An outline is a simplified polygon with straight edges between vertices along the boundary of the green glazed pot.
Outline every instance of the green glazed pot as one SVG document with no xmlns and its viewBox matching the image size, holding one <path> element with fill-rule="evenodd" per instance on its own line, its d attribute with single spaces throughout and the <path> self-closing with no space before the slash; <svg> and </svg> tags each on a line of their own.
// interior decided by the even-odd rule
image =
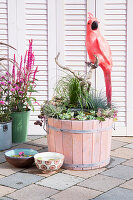
<svg viewBox="0 0 133 200">
<path fill-rule="evenodd" d="M 27 139 L 28 131 L 29 119 L 30 113 L 30 109 L 29 111 L 19 112 L 15 112 L 11 114 L 12 120 L 12 142 L 15 143 L 22 143 L 26 141 Z"/>
</svg>

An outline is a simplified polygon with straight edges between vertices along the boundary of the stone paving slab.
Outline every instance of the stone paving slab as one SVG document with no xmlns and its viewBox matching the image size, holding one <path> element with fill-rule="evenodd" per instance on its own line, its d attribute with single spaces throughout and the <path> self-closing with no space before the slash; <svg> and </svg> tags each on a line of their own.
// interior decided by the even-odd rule
<svg viewBox="0 0 133 200">
<path fill-rule="evenodd" d="M 128 143 L 120 141 L 114 140 L 112 140 L 111 150 L 114 150 L 123 146 L 127 144 L 128 144 Z"/>
<path fill-rule="evenodd" d="M 133 143 L 129 143 L 131 144 L 128 144 L 123 147 L 128 148 L 129 148 L 133 149 Z"/>
<path fill-rule="evenodd" d="M 44 147 L 46 148 L 43 148 L 37 151 L 40 153 L 43 152 L 48 152 L 48 147 Z"/>
<path fill-rule="evenodd" d="M 13 200 L 13 199 L 6 197 L 1 197 L 0 200 Z"/>
<path fill-rule="evenodd" d="M 133 159 L 129 159 L 131 160 L 127 160 L 127 161 L 122 163 L 122 165 L 130 166 L 133 167 Z"/>
<path fill-rule="evenodd" d="M 43 200 L 54 200 L 54 199 L 50 197 L 51 198 L 46 198 Z"/>
<path fill-rule="evenodd" d="M 88 200 L 93 198 L 101 194 L 101 192 L 94 190 L 92 190 L 90 189 L 77 186 L 72 186 L 74 187 L 68 188 L 68 189 L 61 192 L 52 196 L 50 199 L 53 198 L 55 200 Z"/>
<path fill-rule="evenodd" d="M 132 200 L 133 198 L 133 192 L 132 190 L 124 189 L 126 188 L 122 188 L 116 187 L 118 188 L 115 188 L 95 198 L 92 200 Z"/>
<path fill-rule="evenodd" d="M 33 184 L 31 185 L 30 185 L 26 187 L 21 189 L 14 192 L 7 196 L 18 200 L 42 200 L 57 193 L 58 191 L 54 189 L 52 189 L 38 185 Z"/>
<path fill-rule="evenodd" d="M 15 191 L 15 189 L 7 187 L 6 186 L 0 185 L 0 197 L 4 196 Z"/>
<path fill-rule="evenodd" d="M 114 177 L 121 179 L 128 180 L 132 178 L 133 178 L 133 168 L 128 166 L 120 165 L 118 165 L 113 168 L 107 170 L 101 173 L 101 174 L 109 176 Z"/>
<path fill-rule="evenodd" d="M 42 180 L 36 183 L 37 184 L 48 187 L 59 190 L 62 190 L 67 189 L 67 188 L 72 186 L 84 180 L 85 179 L 74 176 L 69 175 L 67 174 L 59 173 L 57 174 L 56 174 L 44 179 L 45 180 Z"/>
<path fill-rule="evenodd" d="M 6 162 L 6 160 L 4 154 L 6 152 L 2 151 L 4 152 L 0 152 L 0 163 Z"/>
<path fill-rule="evenodd" d="M 108 167 L 108 169 L 113 167 L 124 162 L 125 160 L 126 162 L 126 159 L 117 157 L 113 157 L 112 155 L 110 162 L 106 167 L 107 169 Z"/>
<path fill-rule="evenodd" d="M 51 198 L 46 198 L 43 200 L 54 200 L 54 199 L 50 197 Z"/>
<path fill-rule="evenodd" d="M 20 144 L 16 146 L 11 148 L 11 149 L 22 148 L 28 148 L 33 149 L 38 151 L 39 150 L 43 148 L 41 147 L 32 145 L 25 143 L 27 144 L 23 143 L 25 144 Z"/>
<path fill-rule="evenodd" d="M 114 150 L 111 152 L 111 155 L 117 157 L 126 158 L 124 159 L 129 159 L 133 158 L 133 149 L 125 148 L 121 147 L 121 148 Z"/>
<path fill-rule="evenodd" d="M 121 187 L 133 190 L 133 179 L 131 180 L 130 180 L 119 186 Z"/>
<path fill-rule="evenodd" d="M 5 176 L 9 176 L 9 175 L 13 174 L 22 170 L 22 168 L 16 168 L 8 163 L 9 162 L 5 162 L 5 163 L 0 164 L 0 174 Z"/>
<path fill-rule="evenodd" d="M 98 174 L 104 171 L 105 170 L 107 169 L 105 168 L 100 168 L 102 169 L 97 169 L 85 171 L 78 171 L 68 170 L 64 170 L 63 173 L 71 175 L 76 176 L 83 178 L 85 178 L 85 179 L 96 175 L 97 174 Z"/>
<path fill-rule="evenodd" d="M 41 138 L 45 137 L 44 136 L 34 135 L 36 136 L 29 135 L 27 138 L 27 142 L 35 140 Z"/>
<path fill-rule="evenodd" d="M 0 179 L 5 177 L 6 176 L 0 175 Z"/>
<path fill-rule="evenodd" d="M 26 173 L 22 173 L 18 172 L 18 173 L 10 175 L 10 176 L 0 179 L 0 184 L 13 188 L 20 189 L 26 186 L 36 182 L 42 179 L 42 177 L 34 175 L 33 175 Z"/>
<path fill-rule="evenodd" d="M 48 177 L 55 174 L 63 171 L 63 169 L 60 169 L 56 171 L 47 172 L 40 170 L 35 166 L 35 165 L 31 167 L 23 170 L 22 172 L 25 172 L 29 174 L 33 174 L 44 177 Z"/>
<path fill-rule="evenodd" d="M 41 146 L 45 147 L 49 146 L 47 144 L 47 138 L 45 137 L 41 137 L 43 138 L 39 138 L 39 139 L 28 142 L 27 144 L 29 144 L 37 146 Z"/>
<path fill-rule="evenodd" d="M 121 141 L 122 142 L 133 143 L 133 137 L 112 137 L 113 140 Z"/>
<path fill-rule="evenodd" d="M 86 187 L 91 189 L 95 189 L 99 191 L 106 192 L 106 191 L 111 189 L 125 182 L 124 180 L 119 179 L 111 177 L 106 176 L 99 174 L 86 180 L 78 184 L 79 185 L 83 187 Z"/>
</svg>

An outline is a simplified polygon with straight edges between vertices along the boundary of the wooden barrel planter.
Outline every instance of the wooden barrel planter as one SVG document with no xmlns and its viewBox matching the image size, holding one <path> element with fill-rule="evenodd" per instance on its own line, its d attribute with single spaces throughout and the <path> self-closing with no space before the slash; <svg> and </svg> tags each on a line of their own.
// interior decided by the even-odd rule
<svg viewBox="0 0 133 200">
<path fill-rule="evenodd" d="M 64 154 L 65 158 L 63 166 L 63 168 L 67 169 L 76 170 L 86 170 L 100 168 L 105 166 L 109 164 L 110 160 L 111 143 L 112 129 L 112 124 L 113 120 L 111 119 L 106 119 L 106 121 L 100 122 L 97 120 L 87 120 L 83 121 L 71 120 L 61 120 L 52 118 L 48 118 L 47 128 L 48 136 L 48 151 L 53 152 L 61 153 Z"/>
</svg>

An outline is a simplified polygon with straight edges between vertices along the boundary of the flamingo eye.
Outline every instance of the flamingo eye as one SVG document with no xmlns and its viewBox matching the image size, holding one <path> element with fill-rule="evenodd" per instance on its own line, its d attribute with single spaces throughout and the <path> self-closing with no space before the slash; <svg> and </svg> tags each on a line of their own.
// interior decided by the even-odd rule
<svg viewBox="0 0 133 200">
<path fill-rule="evenodd" d="M 90 24 L 88 21 L 88 26 Z"/>
</svg>

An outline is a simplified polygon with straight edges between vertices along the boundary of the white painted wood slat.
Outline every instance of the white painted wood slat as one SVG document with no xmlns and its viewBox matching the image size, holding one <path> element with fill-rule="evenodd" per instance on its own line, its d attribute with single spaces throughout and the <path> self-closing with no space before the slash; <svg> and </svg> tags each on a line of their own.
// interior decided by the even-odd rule
<svg viewBox="0 0 133 200">
<path fill-rule="evenodd" d="M 8 9 L 7 0 L 1 0 L 0 3 L 0 41 L 3 42 L 8 43 L 8 16 L 7 12 L 8 14 Z M 2 45 L 1 47 L 0 45 L 0 57 L 8 57 L 8 48 Z M 2 62 L 8 67 L 7 63 L 6 61 Z M 2 69 L 2 70 L 3 72 L 3 68 L 1 68 L 1 66 L 0 65 L 0 70 Z"/>
<path fill-rule="evenodd" d="M 65 28 L 64 26 L 65 32 L 64 51 L 64 55 L 65 65 L 69 66 L 69 67 L 78 72 L 79 71 L 86 72 L 86 67 L 85 62 L 87 59 L 87 54 L 85 46 L 86 29 L 87 15 L 87 0 L 77 0 L 79 1 L 71 0 L 64 0 L 64 10 Z"/>
<path fill-rule="evenodd" d="M 47 6 L 47 0 L 26 0 L 25 3 L 25 11 L 26 37 L 26 45 L 28 49 L 29 39 L 33 39 L 33 49 L 35 57 L 35 66 L 38 66 L 37 80 L 37 84 L 36 89 L 38 92 L 34 94 L 34 95 L 39 103 L 40 104 L 42 104 L 44 100 L 48 100 L 48 16 L 47 11 L 48 13 Z M 37 118 L 37 116 L 39 113 L 39 107 L 35 105 L 35 111 L 30 113 L 32 114 L 31 115 L 30 120 L 32 124 L 31 126 L 34 126 L 33 123 Z"/>
<path fill-rule="evenodd" d="M 127 21 L 127 0 L 105 0 L 104 3 L 104 33 L 105 37 L 108 41 L 111 47 L 113 60 L 112 75 L 112 99 L 115 105 L 118 106 L 118 112 L 119 110 L 118 117 L 118 122 L 116 123 L 116 127 L 117 126 L 123 127 L 122 126 L 126 127 L 126 122 L 127 124 L 126 117 L 126 79 L 127 75 L 126 73 L 127 45 L 127 29 L 126 25 Z"/>
</svg>

